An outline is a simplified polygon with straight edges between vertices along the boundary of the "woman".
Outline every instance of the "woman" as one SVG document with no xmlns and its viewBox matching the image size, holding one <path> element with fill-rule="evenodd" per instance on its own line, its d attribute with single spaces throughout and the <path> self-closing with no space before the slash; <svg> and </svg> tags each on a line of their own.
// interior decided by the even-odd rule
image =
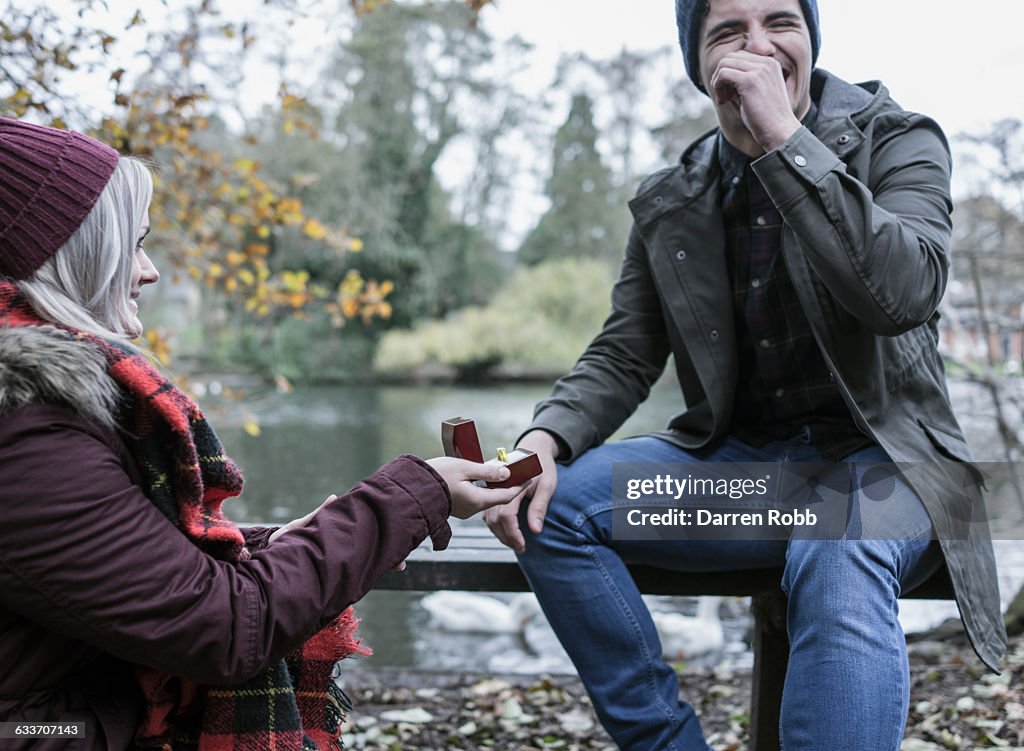
<svg viewBox="0 0 1024 751">
<path fill-rule="evenodd" d="M 160 278 L 143 248 L 153 183 L 145 166 L 81 135 L 0 118 L 0 616 L 0 720 L 27 723 L 86 723 L 86 738 L 6 739 L 16 748 L 335 748 L 343 703 L 330 677 L 336 660 L 359 650 L 350 606 L 429 535 L 438 550 L 450 539 L 449 514 L 462 518 L 513 498 L 521 489 L 493 490 L 475 486 L 473 480 L 503 480 L 508 470 L 447 458 L 399 457 L 340 497 L 331 496 L 315 513 L 280 530 L 250 529 L 241 532 L 220 513 L 221 501 L 240 492 L 243 480 L 195 404 L 167 382 L 129 342 L 142 333 L 137 300 L 142 288 Z"/>
</svg>

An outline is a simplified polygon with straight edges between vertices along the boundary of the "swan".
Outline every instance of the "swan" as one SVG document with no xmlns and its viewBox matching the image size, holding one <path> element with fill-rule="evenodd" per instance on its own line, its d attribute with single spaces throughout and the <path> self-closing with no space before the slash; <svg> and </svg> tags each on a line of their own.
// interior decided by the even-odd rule
<svg viewBox="0 0 1024 751">
<path fill-rule="evenodd" d="M 535 595 L 531 593 L 525 593 L 514 596 L 509 604 L 515 621 L 520 624 L 521 638 L 526 650 L 513 650 L 493 655 L 488 663 L 488 669 L 495 673 L 522 673 L 537 674 L 541 673 L 572 674 L 576 672 L 575 667 L 544 614 Z"/>
<path fill-rule="evenodd" d="M 533 654 L 565 663 L 571 664 L 567 655 L 559 639 L 542 610 L 535 596 L 531 596 L 516 601 L 512 604 L 520 618 L 523 641 Z"/>
<path fill-rule="evenodd" d="M 959 618 L 959 611 L 955 603 L 943 601 L 913 600 L 900 600 L 898 618 L 905 634 L 924 632 L 931 630 L 951 618 L 955 619 Z"/>
<path fill-rule="evenodd" d="M 420 602 L 430 615 L 433 622 L 440 628 L 446 631 L 464 633 L 512 634 L 520 632 L 528 619 L 541 611 L 532 593 L 518 595 L 507 603 L 495 597 L 470 592 L 454 591 L 438 591 L 425 596 Z"/>
<path fill-rule="evenodd" d="M 719 614 L 720 597 L 700 597 L 696 614 L 692 616 L 674 612 L 652 612 L 651 616 L 653 620 L 661 642 L 663 656 L 669 659 L 688 658 L 719 651 L 724 647 L 724 633 Z"/>
</svg>

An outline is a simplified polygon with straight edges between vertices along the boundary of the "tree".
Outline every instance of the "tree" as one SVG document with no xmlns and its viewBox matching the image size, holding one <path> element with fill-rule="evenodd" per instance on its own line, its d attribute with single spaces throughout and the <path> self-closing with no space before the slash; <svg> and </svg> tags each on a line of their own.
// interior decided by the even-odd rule
<svg viewBox="0 0 1024 751">
<path fill-rule="evenodd" d="M 597 148 L 598 133 L 593 118 L 593 101 L 587 94 L 578 93 L 573 96 L 568 117 L 555 134 L 551 173 L 544 190 L 552 205 L 527 236 L 519 250 L 518 258 L 522 263 L 533 265 L 547 259 L 575 257 L 606 260 L 610 265 L 617 265 L 628 228 L 628 214 L 620 193 L 615 187 L 611 171 L 603 162 Z"/>
<path fill-rule="evenodd" d="M 487 66 L 493 55 L 493 41 L 472 23 L 474 16 L 462 3 L 444 2 L 424 5 L 386 4 L 361 17 L 351 40 L 342 44 L 325 77 L 327 96 L 341 103 L 334 116 L 324 115 L 330 139 L 344 147 L 355 167 L 331 197 L 321 192 L 322 208 L 358 230 L 375 252 L 359 260 L 363 268 L 393 280 L 405 292 L 395 303 L 393 325 L 407 325 L 424 316 L 437 316 L 480 299 L 498 278 L 497 248 L 480 219 L 488 207 L 473 205 L 475 225 L 467 222 L 470 203 L 463 200 L 463 216 L 454 214 L 450 196 L 436 177 L 439 160 L 458 138 L 492 149 L 498 133 L 476 131 L 472 113 L 486 110 L 488 101 L 505 95 L 501 84 L 487 77 Z M 506 111 L 514 109 L 515 100 L 507 99 Z M 320 104 L 325 113 L 330 102 Z"/>
<path fill-rule="evenodd" d="M 637 179 L 676 161 L 681 150 L 697 137 L 718 124 L 708 98 L 696 89 L 685 74 L 676 47 L 663 47 L 655 50 L 639 52 L 623 49 L 614 57 L 604 60 L 593 60 L 579 55 L 573 62 L 597 73 L 599 92 L 594 98 L 608 114 L 598 118 L 602 135 L 610 145 L 611 163 L 618 182 L 630 198 Z"/>
<path fill-rule="evenodd" d="M 386 314 L 386 307 L 366 304 L 366 283 L 359 279 L 333 289 L 310 287 L 302 277 L 268 266 L 269 241 L 284 228 L 294 227 L 332 250 L 353 248 L 353 238 L 305 215 L 300 201 L 266 179 L 256 162 L 224 151 L 209 131 L 216 110 L 202 81 L 234 80 L 240 59 L 247 55 L 254 41 L 245 23 L 225 23 L 210 0 L 198 0 L 179 6 L 159 28 L 149 28 L 146 47 L 132 61 L 132 73 L 117 65 L 117 36 L 102 25 L 112 21 L 101 14 L 104 6 L 94 0 L 73 0 L 73 14 L 61 14 L 44 6 L 24 5 L 11 0 L 0 17 L 0 113 L 20 118 L 30 114 L 50 124 L 88 129 L 123 152 L 149 157 L 161 165 L 150 218 L 170 262 L 209 289 L 244 302 L 244 310 L 258 318 L 276 311 L 299 311 L 315 303 L 338 309 L 345 316 Z M 83 72 L 110 88 L 114 114 L 99 121 L 68 84 L 68 76 Z M 281 108 L 286 111 L 302 101 L 282 89 Z M 143 14 L 138 10 L 128 23 L 128 29 L 147 28 Z M 160 353 L 166 352 L 157 332 L 149 331 L 150 343 Z"/>
<path fill-rule="evenodd" d="M 659 148 L 663 164 L 677 163 L 683 150 L 700 136 L 713 128 L 717 127 L 717 120 L 708 98 L 698 90 L 686 75 L 677 75 L 672 79 L 673 83 L 667 92 L 664 102 L 664 120 L 652 129 L 652 136 Z M 674 53 L 670 58 L 675 59 Z"/>
<path fill-rule="evenodd" d="M 966 312 L 977 323 L 985 349 L 984 362 L 963 368 L 969 378 L 981 384 L 990 395 L 993 408 L 993 421 L 1018 499 L 1024 509 L 1024 495 L 1016 468 L 1024 454 L 1024 447 L 1019 430 L 1024 414 L 1024 405 L 1015 395 L 1002 364 L 1005 358 L 996 350 L 995 333 L 1010 322 L 1017 336 L 1022 335 L 1022 303 L 1019 285 L 1024 275 L 1024 124 L 1020 120 L 1010 119 L 995 123 L 986 132 L 962 136 L 959 140 L 970 149 L 964 161 L 977 178 L 971 196 L 958 204 L 957 231 L 954 240 L 954 275 L 964 288 L 957 307 L 962 318 Z M 1024 590 L 1023 586 L 1008 607 L 1003 620 L 1010 635 L 1024 633 Z"/>
</svg>

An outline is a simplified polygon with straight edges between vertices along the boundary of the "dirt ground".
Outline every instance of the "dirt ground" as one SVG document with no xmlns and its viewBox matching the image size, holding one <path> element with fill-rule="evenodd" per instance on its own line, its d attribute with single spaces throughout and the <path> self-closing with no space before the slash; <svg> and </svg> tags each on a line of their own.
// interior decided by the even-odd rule
<svg viewBox="0 0 1024 751">
<path fill-rule="evenodd" d="M 497 751 L 540 751 L 558 748 L 567 751 L 614 751 L 614 746 L 596 720 L 590 703 L 575 676 L 489 676 L 461 673 L 440 674 L 406 670 L 359 670 L 348 672 L 342 681 L 355 704 L 344 734 L 346 748 L 396 751 L 465 749 L 493 749 Z M 1024 639 L 1013 640 L 1002 676 L 989 673 L 961 638 L 919 641 L 909 645 L 912 678 L 910 710 L 902 751 L 940 751 L 946 749 L 1007 748 L 1024 749 Z M 681 672 L 681 694 L 696 704 L 706 736 L 715 751 L 740 751 L 748 747 L 750 672 L 705 668 Z"/>
</svg>

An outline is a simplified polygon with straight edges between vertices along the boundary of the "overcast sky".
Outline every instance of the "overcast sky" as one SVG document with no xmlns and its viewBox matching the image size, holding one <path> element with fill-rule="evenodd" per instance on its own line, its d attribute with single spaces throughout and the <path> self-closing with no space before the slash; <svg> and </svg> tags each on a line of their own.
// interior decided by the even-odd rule
<svg viewBox="0 0 1024 751">
<path fill-rule="evenodd" d="M 936 0 L 819 0 L 822 42 L 818 65 L 850 81 L 881 79 L 902 106 L 934 116 L 951 137 L 965 131 L 979 131 L 1002 117 L 1024 117 L 1024 0 L 974 0 L 968 3 Z M 481 12 L 481 25 L 499 40 L 518 35 L 535 46 L 528 58 L 530 68 L 514 80 L 528 94 L 550 92 L 558 57 L 583 51 L 592 58 L 610 58 L 624 48 L 639 51 L 677 45 L 673 0 L 496 0 Z M 339 38 L 351 33 L 351 16 L 298 18 L 290 27 L 256 0 L 217 0 L 227 19 L 254 19 L 262 42 L 287 45 L 296 61 L 300 82 L 315 88 L 315 72 Z M 505 244 L 514 244 L 548 204 L 540 194 L 548 159 L 547 148 L 537 144 L 538 152 L 523 161 L 529 166 L 517 172 L 510 214 L 514 215 Z M 253 112 L 276 97 L 275 69 L 254 64 L 247 71 L 246 82 L 238 92 L 245 108 Z M 462 180 L 468 163 L 456 148 L 447 153 L 439 165 L 442 181 L 452 186 Z M 158 23 L 161 15 L 177 7 L 173 1 L 139 0 L 149 23 Z M 99 108 L 108 109 L 110 98 L 105 82 L 83 81 L 83 88 Z M 568 112 L 569 94 L 565 92 L 544 115 L 553 131 Z M 107 6 L 110 15 L 130 17 L 137 3 L 113 2 Z M 680 56 L 670 75 L 685 76 Z M 127 48 L 133 47 L 132 33 L 124 33 Z M 59 8 L 68 0 L 55 0 Z"/>
<path fill-rule="evenodd" d="M 938 0 L 819 0 L 823 41 L 818 64 L 851 82 L 881 78 L 901 105 L 936 117 L 950 134 L 978 128 L 1001 117 L 1024 117 L 1024 2 L 1020 0 L 975 0 L 955 3 Z M 646 50 L 677 44 L 673 0 L 495 0 L 481 14 L 482 25 L 499 39 L 517 34 L 536 46 L 531 59 L 536 88 L 541 91 L 550 84 L 559 54 L 583 51 L 594 58 L 611 57 L 623 48 Z M 273 28 L 257 22 L 265 42 L 286 40 L 291 50 L 309 51 L 312 63 L 328 51 L 338 36 L 349 34 L 352 21 L 348 16 L 331 21 L 315 15 L 285 30 L 259 0 L 214 0 L 227 19 L 265 19 Z M 121 23 L 140 6 L 151 23 L 176 6 L 175 0 L 114 1 L 105 6 Z M 276 87 L 266 85 L 264 70 L 249 76 L 251 85 L 273 97 Z M 73 9 L 67 0 L 53 0 L 55 7 Z M 686 75 L 680 58 L 677 75 Z"/>
</svg>

